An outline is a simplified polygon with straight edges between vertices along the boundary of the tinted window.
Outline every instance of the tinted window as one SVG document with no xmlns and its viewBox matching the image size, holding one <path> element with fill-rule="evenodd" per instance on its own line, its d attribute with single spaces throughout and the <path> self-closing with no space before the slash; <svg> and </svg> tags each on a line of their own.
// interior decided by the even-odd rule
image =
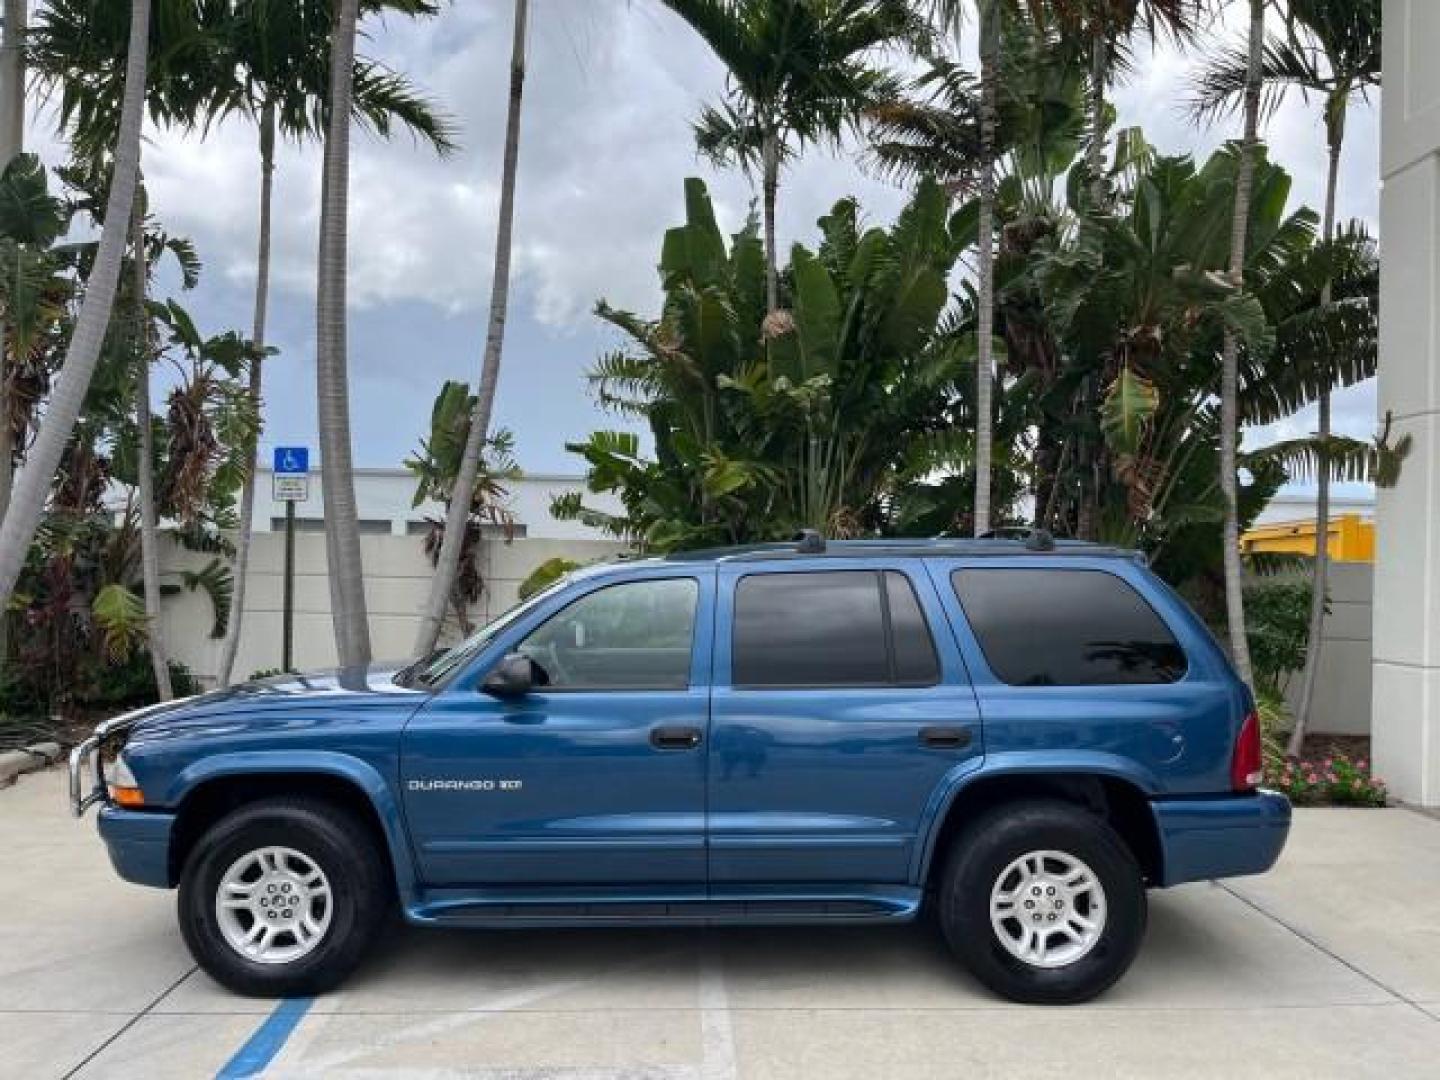
<svg viewBox="0 0 1440 1080">
<path fill-rule="evenodd" d="M 551 689 L 683 689 L 689 685 L 694 624 L 699 585 L 688 577 L 623 583 L 601 588 L 571 603 L 532 632 L 518 648 L 540 666 Z"/>
<path fill-rule="evenodd" d="M 955 570 L 951 580 L 992 672 L 1011 685 L 1042 686 L 1166 683 L 1182 678 L 1186 667 L 1185 656 L 1172 634 L 1149 604 L 1123 580 L 1104 571 L 996 568 Z"/>
<path fill-rule="evenodd" d="M 909 578 L 898 572 L 891 571 L 885 574 L 885 578 L 894 646 L 895 682 L 907 685 L 930 685 L 939 681 L 939 665 L 930 631 Z"/>
<path fill-rule="evenodd" d="M 883 686 L 898 683 L 929 684 L 938 680 L 938 667 L 933 644 L 911 585 L 904 575 L 862 571 L 755 574 L 742 578 L 736 588 L 733 639 L 732 682 L 742 687 Z M 887 624 L 893 627 L 895 647 L 887 633 Z"/>
</svg>

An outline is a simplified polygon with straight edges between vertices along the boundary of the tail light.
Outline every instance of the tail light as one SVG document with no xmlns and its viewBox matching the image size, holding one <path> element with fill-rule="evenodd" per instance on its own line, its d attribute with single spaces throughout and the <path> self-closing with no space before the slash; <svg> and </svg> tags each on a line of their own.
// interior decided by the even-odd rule
<svg viewBox="0 0 1440 1080">
<path fill-rule="evenodd" d="M 1234 747 L 1231 768 L 1232 790 L 1243 792 L 1251 791 L 1258 787 L 1263 779 L 1263 760 L 1259 717 L 1255 711 L 1251 711 L 1244 720 Z"/>
</svg>

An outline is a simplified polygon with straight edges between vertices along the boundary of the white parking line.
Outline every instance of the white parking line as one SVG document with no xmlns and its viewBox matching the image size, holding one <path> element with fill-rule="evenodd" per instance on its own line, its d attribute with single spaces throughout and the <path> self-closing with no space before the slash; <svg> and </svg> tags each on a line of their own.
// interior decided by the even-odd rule
<svg viewBox="0 0 1440 1080">
<path fill-rule="evenodd" d="M 377 1051 L 411 1044 L 431 1042 L 459 1029 L 508 1014 L 549 998 L 562 995 L 622 972 L 642 967 L 677 951 L 667 950 L 647 955 L 588 977 L 570 979 L 507 992 L 469 1006 L 468 1011 L 448 1012 L 426 1022 L 401 1026 L 337 1053 L 310 1059 L 306 1050 L 327 1022 L 345 1017 L 344 1012 L 310 1016 L 265 1073 L 266 1077 L 363 1077 L 377 1074 L 377 1070 L 353 1064 Z M 494 1080 L 537 1080 L 554 1077 L 579 1080 L 698 1080 L 699 1069 L 637 1066 L 625 1069 L 544 1067 L 490 1068 L 479 1064 L 457 1071 L 416 1069 L 409 1075 L 438 1077 L 456 1075 Z M 729 1015 L 722 984 L 718 990 L 724 1032 L 728 1041 Z M 713 1073 L 714 1080 L 729 1080 L 734 1076 L 733 1047 L 726 1059 L 730 1071 Z"/>
</svg>

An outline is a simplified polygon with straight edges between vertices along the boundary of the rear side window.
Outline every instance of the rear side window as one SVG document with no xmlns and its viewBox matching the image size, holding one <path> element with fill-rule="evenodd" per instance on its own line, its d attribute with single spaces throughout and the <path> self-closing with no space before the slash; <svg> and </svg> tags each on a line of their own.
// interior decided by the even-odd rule
<svg viewBox="0 0 1440 1080">
<path fill-rule="evenodd" d="M 1125 580 L 1100 570 L 978 568 L 956 570 L 951 581 L 993 673 L 1006 684 L 1022 686 L 1077 686 L 1170 683 L 1182 678 L 1187 661 L 1176 639 L 1152 607 Z"/>
<path fill-rule="evenodd" d="M 932 637 L 909 578 L 898 572 L 855 571 L 749 574 L 736 584 L 731 680 L 736 687 L 756 688 L 931 685 L 939 680 L 939 666 Z"/>
</svg>

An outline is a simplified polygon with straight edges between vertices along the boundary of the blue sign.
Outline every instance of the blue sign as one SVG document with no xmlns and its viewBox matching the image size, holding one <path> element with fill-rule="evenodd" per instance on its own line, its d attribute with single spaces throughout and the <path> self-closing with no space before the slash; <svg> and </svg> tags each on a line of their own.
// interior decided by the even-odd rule
<svg viewBox="0 0 1440 1080">
<path fill-rule="evenodd" d="M 273 454 L 273 472 L 277 475 L 308 475 L 309 470 L 308 461 L 308 447 L 275 447 Z"/>
</svg>

